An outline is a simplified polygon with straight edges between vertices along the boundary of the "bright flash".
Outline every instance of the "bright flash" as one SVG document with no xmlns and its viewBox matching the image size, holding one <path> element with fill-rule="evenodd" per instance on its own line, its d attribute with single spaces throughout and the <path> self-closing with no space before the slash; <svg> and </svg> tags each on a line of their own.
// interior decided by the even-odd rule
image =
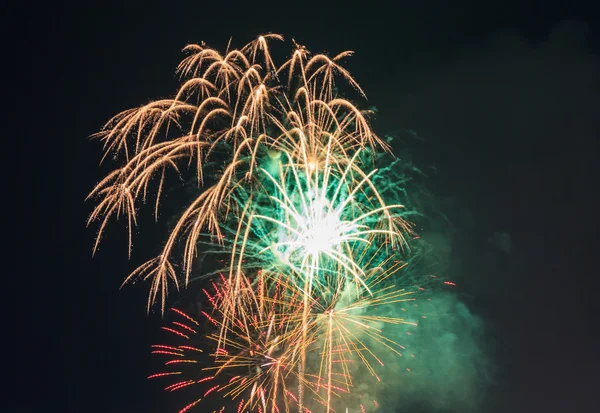
<svg viewBox="0 0 600 413">
<path fill-rule="evenodd" d="M 352 232 L 357 226 L 351 222 L 343 221 L 340 216 L 340 211 L 330 207 L 328 201 L 322 198 L 318 198 L 312 202 L 305 214 L 298 221 L 299 230 L 298 237 L 295 242 L 296 249 L 300 248 L 310 255 L 317 255 L 334 249 L 340 245 L 344 239 L 344 235 Z"/>
</svg>

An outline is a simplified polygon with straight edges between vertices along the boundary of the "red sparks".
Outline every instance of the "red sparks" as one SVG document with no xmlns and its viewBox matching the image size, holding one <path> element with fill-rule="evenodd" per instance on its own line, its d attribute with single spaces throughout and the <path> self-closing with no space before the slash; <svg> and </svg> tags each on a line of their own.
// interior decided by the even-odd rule
<svg viewBox="0 0 600 413">
<path fill-rule="evenodd" d="M 202 400 L 200 399 L 197 400 L 189 404 L 185 407 L 178 412 L 180 413 L 184 413 L 190 409 Z"/>
<path fill-rule="evenodd" d="M 179 349 L 175 347 L 163 345 L 151 345 L 151 348 L 157 348 L 169 350 L 175 351 L 179 351 Z"/>
<path fill-rule="evenodd" d="M 169 351 L 161 350 L 154 350 L 156 351 L 152 351 L 151 354 L 159 354 L 170 355 L 179 356 L 183 356 L 183 354 Z"/>
<path fill-rule="evenodd" d="M 203 378 L 197 381 L 197 383 L 201 383 L 212 379 L 215 377 L 213 376 L 210 376 Z"/>
<path fill-rule="evenodd" d="M 211 282 L 212 285 L 215 291 L 217 298 L 222 299 L 222 295 L 217 285 L 213 282 Z"/>
<path fill-rule="evenodd" d="M 189 331 L 194 334 L 197 334 L 197 332 L 193 329 L 186 325 L 182 323 L 177 322 L 173 322 L 173 324 L 184 329 Z"/>
<path fill-rule="evenodd" d="M 197 363 L 197 361 L 193 360 L 186 360 L 179 359 L 175 360 L 171 360 L 165 363 L 165 365 L 175 364 L 182 363 Z"/>
<path fill-rule="evenodd" d="M 326 407 L 327 407 L 327 405 L 324 401 L 317 399 L 313 399 L 315 400 L 319 403 Z M 333 412 L 335 412 L 335 410 L 330 406 L 329 405 L 329 410 Z"/>
<path fill-rule="evenodd" d="M 163 327 L 165 326 L 161 327 L 164 330 L 180 336 L 184 338 L 189 339 L 189 336 L 186 335 L 178 331 L 168 327 Z"/>
<path fill-rule="evenodd" d="M 202 290 L 205 294 L 209 300 L 212 306 L 215 307 L 216 307 L 216 303 L 212 295 L 208 293 L 205 289 L 202 289 Z"/>
<path fill-rule="evenodd" d="M 206 396 L 209 394 L 215 390 L 219 387 L 219 385 L 215 385 L 217 386 L 214 386 L 209 389 L 205 392 L 204 397 L 208 397 Z"/>
<path fill-rule="evenodd" d="M 212 323 L 216 326 L 218 325 L 217 321 L 213 319 L 210 315 L 203 311 L 202 310 L 202 314 Z"/>
<path fill-rule="evenodd" d="M 167 391 L 174 391 L 190 385 L 196 383 L 192 380 L 187 380 L 189 381 L 184 381 L 175 383 L 168 386 L 163 390 Z"/>
<path fill-rule="evenodd" d="M 195 320 L 182 311 L 175 308 L 171 308 L 171 310 L 175 312 L 193 323 L 199 326 L 199 323 Z"/>
<path fill-rule="evenodd" d="M 178 349 L 190 350 L 192 351 L 203 352 L 203 350 L 194 347 L 188 346 L 179 346 Z"/>
<path fill-rule="evenodd" d="M 165 372 L 163 373 L 158 373 L 148 376 L 148 379 L 156 378 L 161 377 L 175 375 L 181 374 L 181 372 Z"/>
</svg>

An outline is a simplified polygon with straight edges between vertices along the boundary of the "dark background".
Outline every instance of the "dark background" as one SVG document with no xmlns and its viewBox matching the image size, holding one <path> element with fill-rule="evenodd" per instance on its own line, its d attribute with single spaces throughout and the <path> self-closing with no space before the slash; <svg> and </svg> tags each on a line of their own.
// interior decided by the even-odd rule
<svg viewBox="0 0 600 413">
<path fill-rule="evenodd" d="M 468 216 L 463 241 L 457 251 L 467 263 L 461 287 L 473 298 L 472 311 L 483 318 L 497 372 L 479 411 L 490 412 L 597 412 L 598 352 L 597 290 L 598 214 L 597 174 L 600 94 L 600 27 L 594 1 L 508 1 L 436 1 L 339 3 L 314 6 L 299 3 L 171 2 L 74 2 L 24 3 L 5 14 L 4 112 L 5 172 L 4 192 L 6 256 L 4 293 L 15 328 L 4 337 L 16 346 L 3 352 L 10 366 L 3 377 L 8 394 L 0 403 L 4 412 L 165 412 L 177 409 L 144 378 L 153 370 L 148 351 L 160 317 L 145 315 L 146 287 L 137 286 L 118 291 L 122 279 L 133 267 L 154 252 L 149 242 L 137 241 L 133 263 L 127 261 L 124 232 L 115 226 L 95 259 L 91 258 L 94 230 L 84 228 L 92 206 L 83 199 L 108 168 L 98 168 L 100 145 L 86 140 L 114 113 L 160 97 L 171 96 L 178 86 L 173 73 L 186 43 L 203 41 L 222 50 L 231 35 L 239 47 L 265 31 L 284 34 L 314 51 L 335 53 L 349 49 L 357 52 L 346 64 L 379 111 L 375 131 L 414 131 L 421 161 L 436 165 L 440 173 L 429 184 L 440 197 L 457 199 Z M 496 259 L 468 253 L 500 230 L 510 235 L 518 265 L 502 277 L 493 277 Z"/>
</svg>

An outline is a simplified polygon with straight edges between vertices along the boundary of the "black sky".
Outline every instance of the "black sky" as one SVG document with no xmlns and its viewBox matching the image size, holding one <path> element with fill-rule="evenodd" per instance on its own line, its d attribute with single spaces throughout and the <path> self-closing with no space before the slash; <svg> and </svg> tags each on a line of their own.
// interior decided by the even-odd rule
<svg viewBox="0 0 600 413">
<path fill-rule="evenodd" d="M 5 296 L 16 328 L 8 337 L 16 349 L 4 353 L 13 365 L 5 378 L 10 395 L 2 401 L 10 412 L 165 412 L 175 410 L 144 378 L 151 370 L 148 348 L 159 317 L 145 315 L 145 287 L 137 286 L 118 291 L 121 279 L 135 266 L 127 261 L 124 239 L 116 228 L 93 260 L 91 254 L 94 232 L 84 227 L 92 206 L 83 199 L 107 169 L 99 168 L 100 146 L 85 139 L 115 113 L 176 91 L 174 71 L 186 43 L 203 41 L 223 49 L 231 35 L 239 46 L 261 33 L 275 32 L 296 40 L 313 51 L 335 53 L 349 49 L 357 52 L 346 64 L 379 111 L 376 132 L 413 130 L 420 138 L 419 160 L 436 165 L 441 172 L 431 184 L 440 197 L 458 199 L 471 217 L 469 230 L 462 249 L 474 248 L 498 230 L 510 234 L 519 266 L 504 278 L 490 278 L 486 269 L 495 262 L 473 260 L 463 281 L 475 308 L 485 321 L 498 373 L 480 409 L 486 412 L 596 412 L 598 380 L 597 264 L 593 261 L 599 250 L 597 174 L 600 115 L 600 26 L 594 1 L 511 1 L 438 1 L 338 3 L 317 8 L 296 3 L 169 2 L 29 3 L 11 11 L 5 38 L 8 73 L 5 78 L 6 149 L 5 218 L 9 223 Z M 154 253 L 141 241 L 139 261 Z"/>
</svg>

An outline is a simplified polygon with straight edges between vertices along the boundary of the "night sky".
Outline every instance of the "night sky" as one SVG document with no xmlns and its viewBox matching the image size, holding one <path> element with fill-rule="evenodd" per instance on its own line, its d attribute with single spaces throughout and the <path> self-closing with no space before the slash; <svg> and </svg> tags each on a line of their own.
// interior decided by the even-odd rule
<svg viewBox="0 0 600 413">
<path fill-rule="evenodd" d="M 88 140 L 112 114 L 152 100 L 173 95 L 177 87 L 174 71 L 186 43 L 206 41 L 209 45 L 224 50 L 231 35 L 238 47 L 265 32 L 279 33 L 308 47 L 310 51 L 336 53 L 350 49 L 357 53 L 345 64 L 379 112 L 373 126 L 378 133 L 397 132 L 421 164 L 437 166 L 427 185 L 453 208 L 447 211 L 459 234 L 451 252 L 463 264 L 458 286 L 472 312 L 483 320 L 483 343 L 492 362 L 490 384 L 476 412 L 597 412 L 599 362 L 597 284 L 599 243 L 597 175 L 600 116 L 600 23 L 592 1 L 412 1 L 391 7 L 385 2 L 342 3 L 319 8 L 292 3 L 178 2 L 148 2 L 75 2 L 25 3 L 7 14 L 5 94 L 4 141 L 11 145 L 3 152 L 6 165 L 4 199 L 10 230 L 4 232 L 8 249 L 5 295 L 16 328 L 3 339 L 15 343 L 15 349 L 2 352 L 12 365 L 3 377 L 8 394 L 0 403 L 6 412 L 96 412 L 134 413 L 175 412 L 179 406 L 144 378 L 156 367 L 148 353 L 161 320 L 159 314 L 146 315 L 146 286 L 134 285 L 119 291 L 121 280 L 137 265 L 157 252 L 152 236 L 162 240 L 159 228 L 141 228 L 131 263 L 127 258 L 125 230 L 114 224 L 95 258 L 91 257 L 95 231 L 85 226 L 93 205 L 83 199 L 110 168 L 100 164 L 101 146 Z M 483 252 L 497 234 L 509 235 L 511 265 L 500 271 L 504 257 Z M 454 412 L 416 406 L 411 412 Z"/>
</svg>

